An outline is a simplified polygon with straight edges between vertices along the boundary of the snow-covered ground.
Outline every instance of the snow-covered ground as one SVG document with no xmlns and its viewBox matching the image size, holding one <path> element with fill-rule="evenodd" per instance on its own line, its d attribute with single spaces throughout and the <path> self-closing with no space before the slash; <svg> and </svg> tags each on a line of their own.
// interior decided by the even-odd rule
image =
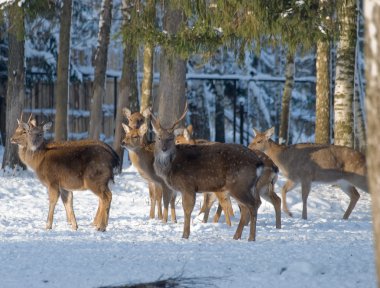
<svg viewBox="0 0 380 288">
<path fill-rule="evenodd" d="M 248 226 L 243 233 L 243 240 L 236 241 L 232 239 L 239 219 L 239 213 L 236 205 L 232 228 L 225 226 L 223 216 L 219 224 L 209 223 L 203 224 L 196 218 L 203 198 L 198 196 L 189 240 L 182 239 L 183 214 L 179 197 L 177 208 L 178 224 L 164 224 L 157 220 L 149 220 L 148 187 L 133 168 L 129 167 L 116 177 L 116 183 L 112 186 L 113 196 L 109 224 L 105 233 L 95 231 L 91 225 L 98 203 L 97 198 L 90 192 L 74 192 L 74 207 L 79 227 L 76 232 L 67 224 L 62 202 L 58 203 L 55 214 L 53 230 L 49 231 L 44 230 L 48 207 L 47 192 L 31 171 L 0 173 L 0 287 L 93 287 L 116 286 L 155 281 L 159 279 L 182 278 L 189 283 L 186 287 L 308 287 L 376 287 L 370 196 L 362 191 L 360 199 L 348 222 L 341 219 L 348 203 L 348 197 L 337 188 L 329 185 L 314 185 L 309 198 L 307 221 L 300 219 L 301 213 L 300 189 L 290 192 L 288 199 L 294 219 L 282 214 L 283 229 L 275 230 L 273 206 L 264 200 L 259 214 L 256 242 L 247 242 Z M 275 191 L 279 193 L 285 178 L 280 177 Z"/>
</svg>

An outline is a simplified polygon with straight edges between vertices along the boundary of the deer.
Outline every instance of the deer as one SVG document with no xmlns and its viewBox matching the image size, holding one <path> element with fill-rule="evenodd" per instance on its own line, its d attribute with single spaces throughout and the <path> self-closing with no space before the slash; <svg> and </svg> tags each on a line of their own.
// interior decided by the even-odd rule
<svg viewBox="0 0 380 288">
<path fill-rule="evenodd" d="M 299 184 L 301 184 L 302 201 L 303 205 L 302 214 L 302 219 L 307 219 L 307 201 L 311 188 L 313 182 L 337 184 L 351 199 L 342 219 L 348 219 L 360 196 L 356 187 L 368 193 L 366 160 L 364 154 L 349 147 L 325 144 L 314 144 L 310 143 L 289 145 L 279 145 L 270 139 L 274 133 L 274 127 L 262 132 L 254 129 L 254 138 L 249 146 L 250 148 L 260 150 L 269 156 L 279 168 L 280 172 L 288 179 L 282 189 L 282 195 L 283 211 L 292 218 L 292 214 L 287 207 L 286 194 Z"/>
<path fill-rule="evenodd" d="M 240 239 L 248 216 L 250 221 L 250 229 L 248 241 L 255 241 L 256 233 L 257 212 L 261 202 L 256 186 L 258 180 L 262 173 L 263 167 L 263 163 L 255 153 L 255 152 L 242 145 L 234 144 L 215 143 L 212 145 L 192 145 L 182 144 L 176 145 L 175 140 L 174 129 L 186 115 L 187 109 L 187 103 L 181 117 L 177 120 L 169 127 L 163 127 L 160 123 L 160 119 L 151 114 L 153 130 L 156 135 L 154 157 L 155 155 L 154 167 L 157 174 L 162 177 L 169 187 L 176 191 L 180 191 L 182 195 L 182 204 L 184 212 L 184 222 L 182 238 L 188 239 L 190 234 L 190 224 L 191 214 L 195 206 L 196 193 L 207 192 L 228 192 L 241 205 L 241 217 L 236 231 L 233 237 L 235 240 Z"/>
<path fill-rule="evenodd" d="M 144 179 L 148 181 L 148 186 L 150 201 L 150 212 L 149 216 L 151 220 L 155 218 L 156 206 L 157 208 L 157 218 L 163 220 L 164 224 L 167 222 L 168 214 L 168 202 L 171 198 L 172 192 L 168 191 L 167 188 L 162 186 L 159 182 L 149 180 L 149 177 Z M 124 127 L 124 125 L 128 126 L 130 130 L 136 130 L 133 134 L 138 135 L 136 132 L 143 124 L 148 122 L 150 115 L 150 109 L 148 106 L 142 113 L 138 112 L 132 112 L 127 108 L 123 108 L 123 115 L 128 119 L 128 124 L 123 124 L 123 129 L 126 134 L 128 133 Z M 144 175 L 143 178 L 147 174 L 142 171 L 145 170 L 141 168 L 140 161 L 138 154 L 133 151 L 136 147 L 132 147 L 129 149 L 126 147 L 122 147 L 128 150 L 130 159 L 132 163 L 137 169 L 140 175 Z M 176 222 L 175 210 L 173 208 L 171 213 L 173 222 Z M 163 216 L 162 207 L 162 199 L 164 202 L 165 210 Z M 141 166 L 145 168 L 150 166 L 145 164 Z M 151 170 L 148 174 L 155 174 Z M 139 150 L 140 154 L 146 154 L 141 151 Z M 163 199 L 163 192 L 165 194 Z"/>
<path fill-rule="evenodd" d="M 163 197 L 164 207 L 164 211 L 162 219 L 165 224 L 168 219 L 168 207 L 170 202 L 171 210 L 171 219 L 173 223 L 176 223 L 175 203 L 176 192 L 169 188 L 163 179 L 157 175 L 154 169 L 154 142 L 150 143 L 148 142 L 146 132 L 147 134 L 148 128 L 147 123 L 142 124 L 138 129 L 133 129 L 122 122 L 122 126 L 125 132 L 125 136 L 122 142 L 122 146 L 124 149 L 128 149 L 131 162 L 136 168 L 141 176 L 148 181 L 149 185 L 154 185 L 155 192 L 158 189 Z M 151 207 L 150 216 L 152 219 L 152 213 L 154 219 L 154 203 Z M 161 199 L 159 199 L 159 203 L 161 204 Z"/>
<path fill-rule="evenodd" d="M 22 163 L 28 166 L 26 162 L 26 154 L 27 150 L 26 143 L 26 132 L 23 126 L 23 113 L 21 113 L 21 118 L 16 120 L 18 124 L 14 133 L 10 140 L 12 144 L 18 144 L 18 155 Z M 77 230 L 78 228 L 75 215 L 73 209 L 73 191 L 61 190 L 60 192 L 61 199 L 64 205 L 67 219 L 67 222 L 71 225 L 73 230 Z M 35 119 L 32 119 L 32 113 L 28 120 L 28 124 L 32 123 L 35 127 L 37 125 Z"/>
<path fill-rule="evenodd" d="M 33 122 L 27 122 L 29 123 L 19 122 L 24 131 L 24 136 L 18 135 L 12 137 L 12 142 L 25 149 L 24 154 L 20 157 L 23 162 L 34 171 L 41 182 L 48 189 L 49 201 L 49 208 L 46 229 L 52 229 L 53 219 L 55 206 L 61 193 L 76 190 L 90 190 L 99 197 L 99 205 L 93 223 L 98 231 L 105 231 L 108 224 L 110 206 L 112 198 L 112 193 L 108 187 L 108 183 L 114 180 L 114 170 L 119 164 L 119 158 L 112 148 L 102 142 L 93 140 L 73 141 L 68 141 L 48 143 L 44 138 L 44 133 L 51 128 L 53 123 L 49 122 L 41 126 L 35 126 Z M 76 230 L 77 226 L 74 213 L 72 207 L 72 198 L 71 201 L 71 208 L 65 205 L 66 211 L 69 215 L 73 229 Z"/>
<path fill-rule="evenodd" d="M 224 211 L 226 223 L 229 226 L 231 226 L 231 222 L 230 217 L 234 215 L 231 201 L 228 193 L 217 193 L 203 192 L 203 203 L 199 213 L 199 215 L 204 213 L 202 222 L 207 223 L 211 207 L 216 200 L 219 202 L 218 207 L 213 219 L 214 224 L 218 222 L 220 218 L 222 210 Z M 203 139 L 194 139 L 193 134 L 193 127 L 190 123 L 187 127 L 175 129 L 174 133 L 176 137 L 175 138 L 175 144 L 189 144 L 193 145 L 200 144 L 210 144 L 214 143 Z"/>
</svg>

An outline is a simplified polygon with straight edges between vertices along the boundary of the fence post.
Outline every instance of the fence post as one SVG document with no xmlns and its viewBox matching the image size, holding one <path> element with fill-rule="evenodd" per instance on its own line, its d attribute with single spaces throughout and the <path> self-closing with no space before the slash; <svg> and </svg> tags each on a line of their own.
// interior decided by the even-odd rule
<svg viewBox="0 0 380 288">
<path fill-rule="evenodd" d="M 239 112 L 240 116 L 240 144 L 245 144 L 243 143 L 244 139 L 244 106 L 243 102 L 240 102 Z"/>
</svg>

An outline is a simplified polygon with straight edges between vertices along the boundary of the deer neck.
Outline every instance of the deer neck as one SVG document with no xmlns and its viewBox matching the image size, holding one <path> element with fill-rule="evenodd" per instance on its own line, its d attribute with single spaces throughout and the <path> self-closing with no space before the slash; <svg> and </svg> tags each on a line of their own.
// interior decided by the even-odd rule
<svg viewBox="0 0 380 288">
<path fill-rule="evenodd" d="M 36 170 L 40 165 L 44 159 L 44 157 L 46 153 L 46 141 L 45 141 L 37 148 L 39 149 L 34 150 L 26 149 L 25 154 L 25 164 L 33 170 L 36 171 Z"/>
<path fill-rule="evenodd" d="M 163 152 L 162 150 L 157 151 L 154 156 L 155 157 L 154 164 L 156 172 L 159 176 L 165 179 L 169 174 L 171 170 L 173 160 L 175 159 L 176 155 L 176 150 L 175 145 L 171 150 Z"/>
<path fill-rule="evenodd" d="M 288 148 L 286 146 L 282 145 L 280 145 L 271 140 L 269 140 L 266 148 L 263 152 L 269 156 L 278 167 L 279 165 L 280 171 L 282 167 L 280 159 L 280 155 L 284 153 Z"/>
</svg>

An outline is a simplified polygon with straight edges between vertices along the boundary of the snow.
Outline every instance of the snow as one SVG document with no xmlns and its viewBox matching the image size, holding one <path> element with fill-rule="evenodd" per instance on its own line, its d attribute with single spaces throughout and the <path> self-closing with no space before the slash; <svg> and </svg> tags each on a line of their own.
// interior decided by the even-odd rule
<svg viewBox="0 0 380 288">
<path fill-rule="evenodd" d="M 248 242 L 248 226 L 244 230 L 242 240 L 236 241 L 232 239 L 239 219 L 239 210 L 234 202 L 233 228 L 225 225 L 223 216 L 220 223 L 201 223 L 197 216 L 202 198 L 199 193 L 194 211 L 190 239 L 182 239 L 183 214 L 179 197 L 176 207 L 178 222 L 164 224 L 157 220 L 149 220 L 148 188 L 146 184 L 133 167 L 125 167 L 112 186 L 113 196 L 107 233 L 96 232 L 91 225 L 98 201 L 91 192 L 74 192 L 74 207 L 79 227 L 78 231 L 72 231 L 67 223 L 62 203 L 59 201 L 56 208 L 53 229 L 49 231 L 44 230 L 48 207 L 47 192 L 31 171 L 4 171 L 0 173 L 0 271 L 1 287 L 100 287 L 142 283 L 171 278 L 193 279 L 189 287 L 376 287 L 370 195 L 361 192 L 361 197 L 348 221 L 341 219 L 348 204 L 348 197 L 337 188 L 329 185 L 314 185 L 308 203 L 308 220 L 301 220 L 302 207 L 299 188 L 288 194 L 288 204 L 295 218 L 282 215 L 282 229 L 276 230 L 273 207 L 264 200 L 259 212 L 256 242 Z M 275 188 L 278 195 L 285 179 L 281 176 Z"/>
</svg>

